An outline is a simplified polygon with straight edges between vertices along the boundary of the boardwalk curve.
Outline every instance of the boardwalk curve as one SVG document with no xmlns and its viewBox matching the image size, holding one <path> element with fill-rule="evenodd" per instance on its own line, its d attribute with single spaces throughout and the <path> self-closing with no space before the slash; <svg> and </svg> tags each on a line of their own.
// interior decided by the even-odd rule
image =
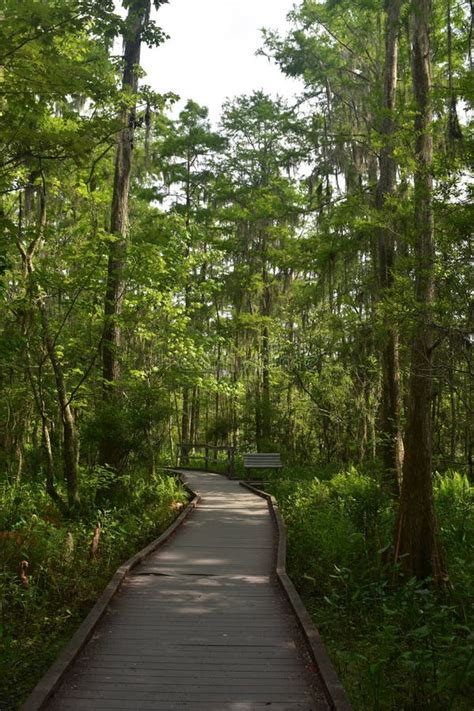
<svg viewBox="0 0 474 711">
<path fill-rule="evenodd" d="M 201 495 L 200 503 L 165 544 L 136 566 L 113 599 L 91 638 L 64 677 L 52 699 L 43 707 L 51 711 L 169 710 L 186 709 L 198 711 L 247 711 L 265 709 L 296 711 L 318 711 L 331 708 L 324 694 L 316 668 L 308 653 L 293 612 L 276 579 L 276 532 L 267 501 L 220 475 L 206 472 L 186 472 L 185 477 L 191 489 Z"/>
</svg>

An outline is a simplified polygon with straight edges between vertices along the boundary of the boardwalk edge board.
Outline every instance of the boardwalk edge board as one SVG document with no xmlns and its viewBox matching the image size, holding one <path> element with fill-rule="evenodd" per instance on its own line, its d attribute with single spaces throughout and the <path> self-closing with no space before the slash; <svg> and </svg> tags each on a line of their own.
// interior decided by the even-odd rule
<svg viewBox="0 0 474 711">
<path fill-rule="evenodd" d="M 241 481 L 240 485 L 255 494 L 267 500 L 271 512 L 277 529 L 278 539 L 276 575 L 294 612 L 305 639 L 308 645 L 311 656 L 318 670 L 327 699 L 333 711 L 352 711 L 352 707 L 348 697 L 331 662 L 319 633 L 294 585 L 286 571 L 286 528 L 276 500 L 273 496 L 255 487 L 249 482 Z"/>
<path fill-rule="evenodd" d="M 185 482 L 181 482 L 193 498 L 168 528 L 156 539 L 130 558 L 118 568 L 92 609 L 76 631 L 70 641 L 50 668 L 40 680 L 21 707 L 19 711 L 40 711 L 51 698 L 59 686 L 63 677 L 91 637 L 97 625 L 105 613 L 110 603 L 130 571 L 138 565 L 145 558 L 166 542 L 179 527 L 199 503 L 201 497 L 190 489 Z M 167 472 L 175 476 L 177 472 Z"/>
</svg>

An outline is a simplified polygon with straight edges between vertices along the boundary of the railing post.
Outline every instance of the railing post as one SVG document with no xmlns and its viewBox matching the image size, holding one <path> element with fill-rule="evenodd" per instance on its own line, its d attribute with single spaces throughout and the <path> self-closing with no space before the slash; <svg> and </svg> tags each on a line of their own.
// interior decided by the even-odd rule
<svg viewBox="0 0 474 711">
<path fill-rule="evenodd" d="M 231 448 L 228 448 L 228 468 L 229 478 L 233 478 L 235 472 L 234 461 L 234 451 L 233 447 L 229 447 Z"/>
<path fill-rule="evenodd" d="M 181 465 L 185 465 L 188 463 L 189 459 L 189 445 L 185 443 L 181 443 L 180 450 L 180 463 Z"/>
</svg>

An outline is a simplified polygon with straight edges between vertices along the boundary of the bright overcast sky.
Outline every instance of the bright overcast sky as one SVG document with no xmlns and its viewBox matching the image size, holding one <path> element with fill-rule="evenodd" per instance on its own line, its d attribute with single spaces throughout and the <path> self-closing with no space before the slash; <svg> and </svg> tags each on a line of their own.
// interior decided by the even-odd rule
<svg viewBox="0 0 474 711">
<path fill-rule="evenodd" d="M 218 119 L 221 105 L 226 98 L 262 89 L 267 93 L 290 97 L 298 92 L 298 83 L 284 77 L 277 67 L 264 57 L 256 57 L 255 52 L 262 44 L 260 32 L 261 27 L 283 30 L 287 27 L 286 16 L 294 4 L 294 0 L 169 0 L 169 4 L 162 6 L 156 16 L 157 22 L 171 38 L 164 44 L 151 50 L 146 49 L 143 56 L 143 64 L 148 76 L 144 81 L 162 93 L 172 91 L 178 94 L 184 101 L 191 98 L 201 104 L 209 107 L 211 116 L 214 121 Z"/>
</svg>

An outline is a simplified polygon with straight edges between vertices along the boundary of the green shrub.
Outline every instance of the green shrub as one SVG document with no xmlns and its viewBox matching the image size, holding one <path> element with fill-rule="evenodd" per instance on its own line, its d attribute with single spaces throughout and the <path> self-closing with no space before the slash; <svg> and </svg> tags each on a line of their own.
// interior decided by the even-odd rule
<svg viewBox="0 0 474 711">
<path fill-rule="evenodd" d="M 377 477 L 350 468 L 325 481 L 304 477 L 298 481 L 295 472 L 288 471 L 285 480 L 273 479 L 269 488 L 277 499 L 288 528 L 288 569 L 319 629 L 356 709 L 398 710 L 403 709 L 470 709 L 474 682 L 474 649 L 471 629 L 472 617 L 474 558 L 474 492 L 466 477 L 454 472 L 435 476 L 435 497 L 441 534 L 453 586 L 452 590 L 441 593 L 424 583 L 413 580 L 402 583 L 396 566 L 386 560 L 392 538 L 396 511 L 394 503 L 385 495 Z"/>
</svg>

